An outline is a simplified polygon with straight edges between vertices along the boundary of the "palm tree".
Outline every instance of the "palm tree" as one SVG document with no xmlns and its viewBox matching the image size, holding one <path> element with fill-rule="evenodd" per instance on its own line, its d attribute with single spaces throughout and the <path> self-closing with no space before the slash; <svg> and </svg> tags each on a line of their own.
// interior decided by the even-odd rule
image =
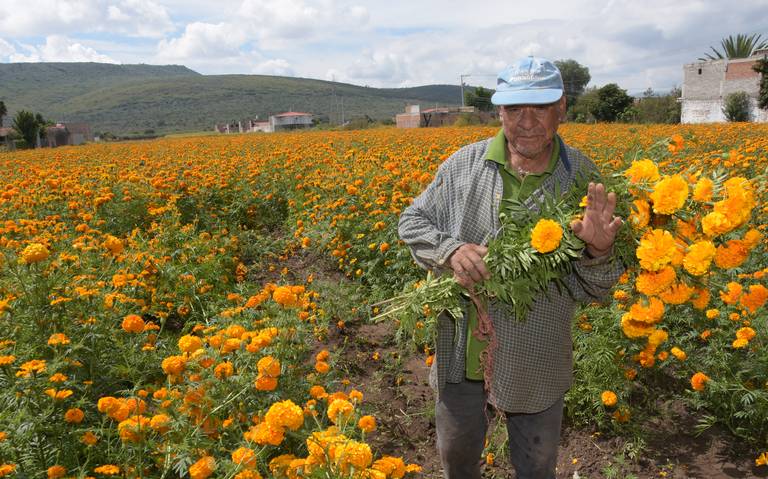
<svg viewBox="0 0 768 479">
<path fill-rule="evenodd" d="M 699 57 L 699 61 L 717 60 L 726 58 L 730 59 L 737 58 L 745 58 L 749 57 L 756 51 L 761 49 L 768 48 L 768 41 L 761 41 L 761 34 L 753 34 L 748 36 L 745 34 L 739 34 L 734 38 L 732 34 L 721 40 L 722 53 L 714 47 L 710 47 L 715 56 L 707 52 L 705 57 Z"/>
</svg>

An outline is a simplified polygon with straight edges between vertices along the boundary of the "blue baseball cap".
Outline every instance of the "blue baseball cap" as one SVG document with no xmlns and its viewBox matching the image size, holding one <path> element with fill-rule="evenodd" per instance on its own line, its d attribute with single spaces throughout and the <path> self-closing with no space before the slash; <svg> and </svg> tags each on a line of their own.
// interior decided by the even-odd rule
<svg viewBox="0 0 768 479">
<path fill-rule="evenodd" d="M 530 56 L 516 62 L 499 73 L 497 80 L 497 88 L 490 101 L 495 105 L 542 104 L 554 103 L 562 97 L 564 88 L 561 74 L 558 68 L 548 60 L 541 58 Z"/>
</svg>

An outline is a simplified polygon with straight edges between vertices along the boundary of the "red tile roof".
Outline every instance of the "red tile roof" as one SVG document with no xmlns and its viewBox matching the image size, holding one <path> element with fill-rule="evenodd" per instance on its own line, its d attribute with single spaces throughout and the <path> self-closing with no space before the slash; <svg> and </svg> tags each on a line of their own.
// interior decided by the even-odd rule
<svg viewBox="0 0 768 479">
<path fill-rule="evenodd" d="M 310 113 L 296 112 L 290 111 L 292 112 L 287 112 L 274 115 L 274 116 L 278 117 L 291 116 L 309 116 L 313 115 Z"/>
</svg>

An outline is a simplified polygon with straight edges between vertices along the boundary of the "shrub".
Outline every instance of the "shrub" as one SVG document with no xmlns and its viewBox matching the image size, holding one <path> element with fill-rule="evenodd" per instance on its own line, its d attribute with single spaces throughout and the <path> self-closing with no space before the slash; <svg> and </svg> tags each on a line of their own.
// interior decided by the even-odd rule
<svg viewBox="0 0 768 479">
<path fill-rule="evenodd" d="M 747 93 L 743 91 L 737 91 L 726 96 L 724 102 L 723 113 L 728 121 L 733 122 L 743 122 L 750 121 L 749 102 L 749 97 Z"/>
</svg>

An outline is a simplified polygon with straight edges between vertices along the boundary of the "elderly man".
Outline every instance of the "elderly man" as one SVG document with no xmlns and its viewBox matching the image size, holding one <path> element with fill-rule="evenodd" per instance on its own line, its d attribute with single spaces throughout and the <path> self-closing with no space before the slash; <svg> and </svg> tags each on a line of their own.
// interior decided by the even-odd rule
<svg viewBox="0 0 768 479">
<path fill-rule="evenodd" d="M 582 219 L 571 224 L 574 233 L 587 244 L 582 257 L 573 263 L 573 271 L 566 279 L 570 292 L 561 291 L 552 283 L 546 295 L 539 295 L 526 318 L 515 318 L 509 309 L 491 302 L 488 312 L 498 341 L 491 378 L 485 378 L 479 357 L 486 345 L 473 334 L 478 325 L 477 312 L 469 302 L 462 317 L 453 318 L 444 313 L 439 316 L 436 358 L 437 393 L 436 413 L 437 443 L 446 479 L 480 478 L 480 460 L 488 425 L 488 403 L 506 415 L 511 461 L 520 479 L 554 479 L 563 408 L 563 398 L 572 381 L 572 350 L 571 327 L 576 301 L 592 302 L 606 295 L 624 269 L 612 258 L 612 246 L 622 221 L 613 215 L 617 198 L 599 183 L 590 183 L 586 192 L 589 201 Z M 499 227 L 499 213 L 504 211 L 504 199 L 520 200 L 532 209 L 545 192 L 570 191 L 582 175 L 596 175 L 596 166 L 580 152 L 566 145 L 556 132 L 567 111 L 561 74 L 552 62 L 528 56 L 500 72 L 492 102 L 498 106 L 502 127 L 495 137 L 462 147 L 441 165 L 433 181 L 400 216 L 399 233 L 419 265 L 430 270 L 451 270 L 458 283 L 468 289 L 490 276 L 483 259 L 488 249 L 484 244 Z M 483 388 L 487 381 L 490 394 Z"/>
</svg>

